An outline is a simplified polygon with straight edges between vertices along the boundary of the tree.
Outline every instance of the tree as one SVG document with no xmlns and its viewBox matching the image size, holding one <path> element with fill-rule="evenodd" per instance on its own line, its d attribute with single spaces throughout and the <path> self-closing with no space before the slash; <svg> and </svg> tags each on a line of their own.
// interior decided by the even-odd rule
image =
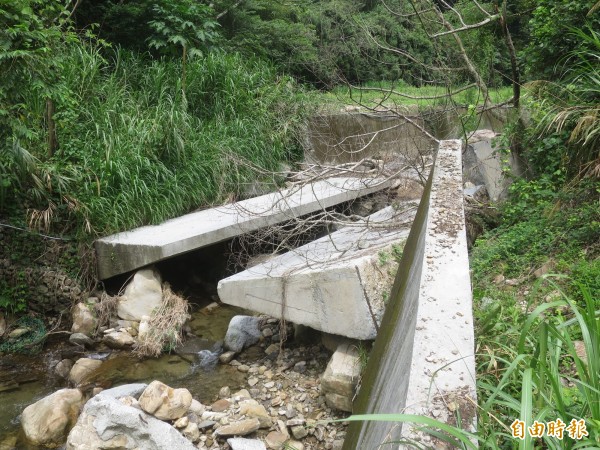
<svg viewBox="0 0 600 450">
<path fill-rule="evenodd" d="M 69 12 L 59 1 L 31 0 L 18 0 L 0 3 L 0 70 L 3 74 L 0 86 L 0 174 L 2 178 L 0 184 L 0 209 L 6 208 L 5 199 L 22 192 L 31 185 L 43 186 L 42 175 L 37 172 L 38 161 L 28 149 L 26 142 L 46 142 L 48 158 L 52 157 L 58 146 L 55 128 L 56 115 L 60 113 L 54 106 L 68 100 L 69 92 L 60 75 L 64 63 L 62 50 L 65 44 L 74 39 L 74 34 L 67 29 Z M 37 189 L 40 196 L 44 189 Z M 43 129 L 37 125 L 44 122 Z M 28 101 L 32 96 L 36 101 Z"/>
</svg>

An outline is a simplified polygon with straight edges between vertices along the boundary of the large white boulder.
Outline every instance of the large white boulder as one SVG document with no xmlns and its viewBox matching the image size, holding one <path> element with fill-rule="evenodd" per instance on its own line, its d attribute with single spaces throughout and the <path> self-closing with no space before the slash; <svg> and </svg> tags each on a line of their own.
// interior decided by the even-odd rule
<svg viewBox="0 0 600 450">
<path fill-rule="evenodd" d="M 21 423 L 24 434 L 26 438 L 29 442 L 38 446 L 42 446 L 53 447 L 61 445 L 70 429 L 76 422 L 81 407 L 84 403 L 84 397 L 79 389 L 61 389 L 31 405 L 27 406 L 23 412 L 21 418 Z"/>
<path fill-rule="evenodd" d="M 186 388 L 174 389 L 159 381 L 156 380 L 149 384 L 140 397 L 139 402 L 141 408 L 148 413 L 162 420 L 172 420 L 177 419 L 185 415 L 190 408 L 192 401 L 191 393 Z"/>
<path fill-rule="evenodd" d="M 152 268 L 138 270 L 132 280 L 127 286 L 123 295 L 119 301 L 117 313 L 120 318 L 127 320 L 140 321 L 144 315 L 150 316 L 153 310 L 161 305 L 163 299 L 162 286 L 162 281 L 159 272 Z"/>
<path fill-rule="evenodd" d="M 116 398 L 123 394 L 128 394 L 127 389 L 113 394 L 111 389 L 97 395 L 87 402 L 77 423 L 68 436 L 66 450 L 94 450 L 101 449 L 108 450 L 112 449 L 177 450 L 191 450 L 196 448 L 191 442 L 184 437 L 172 426 L 147 414 L 139 409 L 125 404 Z M 137 384 L 134 391 L 138 392 Z"/>
</svg>

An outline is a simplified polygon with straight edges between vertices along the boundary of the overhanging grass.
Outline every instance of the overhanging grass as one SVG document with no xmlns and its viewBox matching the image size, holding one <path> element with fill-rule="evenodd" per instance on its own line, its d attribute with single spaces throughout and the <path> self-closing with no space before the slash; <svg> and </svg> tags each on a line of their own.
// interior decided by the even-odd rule
<svg viewBox="0 0 600 450">
<path fill-rule="evenodd" d="M 182 84 L 182 66 L 177 60 L 153 60 L 146 56 L 119 50 L 104 51 L 94 46 L 77 43 L 66 47 L 64 70 L 60 75 L 68 88 L 56 102 L 56 118 L 59 149 L 53 157 L 47 159 L 42 124 L 43 106 L 32 92 L 27 102 L 31 113 L 28 125 L 37 132 L 29 142 L 20 142 L 21 147 L 37 158 L 35 166 L 22 171 L 20 183 L 25 188 L 15 193 L 15 200 L 29 206 L 30 217 L 38 218 L 36 225 L 63 230 L 83 231 L 86 223 L 96 234 L 105 234 L 163 220 L 239 194 L 245 185 L 261 177 L 250 165 L 261 171 L 276 171 L 282 162 L 294 159 L 298 154 L 296 130 L 301 118 L 303 101 L 296 86 L 291 79 L 279 76 L 271 65 L 234 54 L 212 53 L 186 63 L 185 93 Z"/>
</svg>

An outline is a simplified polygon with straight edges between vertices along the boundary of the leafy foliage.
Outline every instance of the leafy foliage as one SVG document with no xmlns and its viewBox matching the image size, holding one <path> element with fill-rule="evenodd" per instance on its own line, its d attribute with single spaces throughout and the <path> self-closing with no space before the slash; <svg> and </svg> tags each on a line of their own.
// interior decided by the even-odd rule
<svg viewBox="0 0 600 450">
<path fill-rule="evenodd" d="M 180 0 L 169 5 L 155 4 L 152 9 L 155 18 L 147 23 L 154 33 L 149 39 L 149 45 L 163 54 L 180 54 L 179 48 L 181 48 L 190 56 L 201 56 L 207 50 L 214 46 L 220 36 L 216 30 L 218 24 L 212 17 L 213 9 L 207 6 L 199 4 L 192 0 Z"/>
<path fill-rule="evenodd" d="M 580 38 L 568 32 L 571 27 L 582 28 L 588 19 L 590 28 L 597 29 L 600 25 L 600 16 L 596 14 L 587 15 L 596 1 L 593 0 L 524 0 L 522 10 L 532 10 L 528 26 L 529 34 L 529 41 L 526 47 L 522 52 L 521 57 L 529 74 L 530 79 L 543 79 L 552 80 L 555 76 L 556 71 L 562 72 L 561 68 L 555 64 L 564 59 L 567 55 L 577 49 L 580 43 Z"/>
<path fill-rule="evenodd" d="M 203 53 L 218 44 L 219 35 L 213 9 L 203 3 L 191 0 L 161 0 L 157 1 L 141 0 L 130 2 L 111 0 L 102 0 L 93 2 L 82 2 L 75 14 L 77 25 L 82 28 L 98 24 L 97 32 L 98 36 L 112 43 L 137 51 L 158 50 L 160 54 L 181 55 L 181 47 L 187 47 L 191 56 L 198 52 Z"/>
<path fill-rule="evenodd" d="M 0 70 L 2 77 L 0 90 L 0 209 L 7 207 L 7 200 L 20 193 L 25 189 L 23 180 L 29 179 L 30 184 L 52 184 L 55 180 L 50 168 L 40 166 L 38 160 L 26 143 L 34 142 L 41 146 L 47 138 L 47 123 L 49 119 L 46 110 L 47 102 L 65 103 L 69 102 L 69 92 L 60 74 L 64 68 L 65 62 L 61 50 L 75 39 L 74 34 L 62 29 L 66 13 L 59 1 L 23 0 L 0 3 L 0 22 L 4 24 L 0 31 Z M 32 102 L 26 101 L 28 95 Z"/>
<path fill-rule="evenodd" d="M 51 158 L 44 158 L 44 164 L 53 175 L 48 180 L 61 180 L 61 185 L 46 184 L 34 185 L 28 178 L 20 180 L 31 202 L 34 188 L 52 201 L 53 207 L 42 217 L 45 223 L 55 228 L 72 227 L 75 217 L 78 231 L 85 232 L 86 223 L 97 232 L 105 233 L 157 222 L 242 191 L 244 182 L 256 176 L 244 161 L 264 170 L 276 170 L 280 161 L 291 157 L 296 118 L 292 119 L 299 105 L 293 84 L 289 79 L 278 77 L 273 67 L 255 60 L 244 59 L 238 55 L 212 54 L 189 61 L 187 67 L 187 96 L 181 93 L 181 62 L 152 60 L 119 49 L 107 57 L 102 56 L 102 49 L 92 45 L 72 45 L 63 55 L 70 62 L 61 75 L 78 107 L 63 105 L 57 118 L 59 152 Z M 39 159 L 43 154 L 42 142 L 32 140 L 28 142 Z M 70 208 L 61 208 L 60 200 L 68 193 Z M 35 96 L 24 91 L 24 99 L 28 104 L 35 103 Z"/>
<path fill-rule="evenodd" d="M 572 176 L 581 173 L 600 178 L 600 33 L 590 28 L 589 30 L 573 29 L 570 35 L 577 37 L 580 42 L 579 48 L 571 52 L 566 60 L 564 72 L 560 84 L 537 83 L 534 87 L 538 87 L 534 94 L 541 111 L 538 115 L 539 127 L 546 143 L 551 138 L 559 147 L 545 152 L 550 157 L 560 157 L 563 163 L 562 170 Z M 538 170 L 549 170 L 538 165 Z"/>
</svg>

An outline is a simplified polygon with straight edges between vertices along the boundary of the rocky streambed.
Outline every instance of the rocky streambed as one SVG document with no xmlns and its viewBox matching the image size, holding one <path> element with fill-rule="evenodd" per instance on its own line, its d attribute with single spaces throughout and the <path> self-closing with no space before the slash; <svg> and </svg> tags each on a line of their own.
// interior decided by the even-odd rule
<svg viewBox="0 0 600 450">
<path fill-rule="evenodd" d="M 114 317 L 111 329 L 102 329 L 96 337 L 84 334 L 86 317 L 81 318 L 82 307 L 75 307 L 73 321 L 75 331 L 67 344 L 63 335 L 45 350 L 42 357 L 4 357 L 0 366 L 5 378 L 14 377 L 14 387 L 0 393 L 2 404 L 13 404 L 0 417 L 0 449 L 68 448 L 73 449 L 120 448 L 172 448 L 241 449 L 264 448 L 328 449 L 341 447 L 346 425 L 331 420 L 345 417 L 351 401 L 359 375 L 357 347 L 348 341 L 268 317 L 243 315 L 239 309 L 214 303 L 194 312 L 185 325 L 187 337 L 182 344 L 157 358 L 137 358 L 125 344 L 113 342 L 111 335 L 127 335 L 134 339 L 141 326 Z M 342 363 L 341 368 L 329 368 L 332 353 L 339 346 L 351 359 Z"/>
</svg>

